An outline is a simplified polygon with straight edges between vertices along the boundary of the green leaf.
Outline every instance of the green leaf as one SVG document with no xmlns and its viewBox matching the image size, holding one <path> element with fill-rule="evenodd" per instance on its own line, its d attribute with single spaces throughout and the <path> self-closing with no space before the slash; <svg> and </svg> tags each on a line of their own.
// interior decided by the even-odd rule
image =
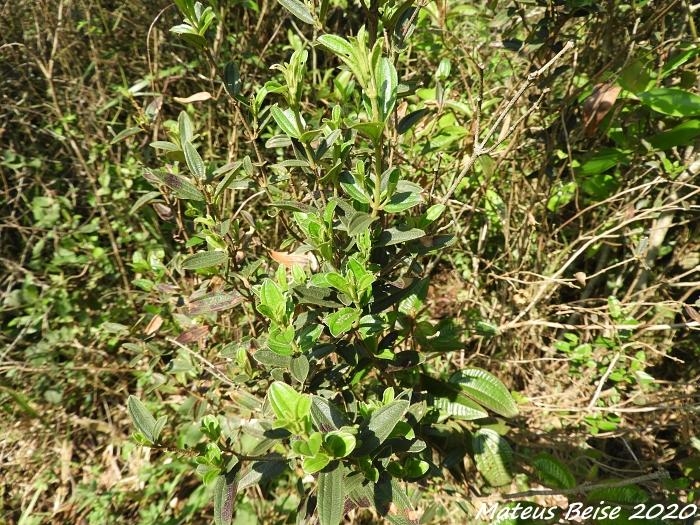
<svg viewBox="0 0 700 525">
<path fill-rule="evenodd" d="M 403 420 L 406 413 L 410 405 L 409 400 L 400 399 L 392 402 L 374 411 L 371 415 L 367 426 L 367 430 L 370 435 L 369 439 L 363 441 L 362 449 L 366 451 L 366 447 L 371 447 L 370 451 L 375 449 L 383 443 L 389 436 L 398 422 Z"/>
<path fill-rule="evenodd" d="M 357 308 L 345 307 L 327 316 L 324 320 L 325 324 L 329 327 L 332 337 L 338 337 L 351 329 L 355 323 L 359 322 L 360 312 Z"/>
<path fill-rule="evenodd" d="M 425 236 L 425 232 L 421 229 L 415 228 L 400 227 L 398 228 L 390 228 L 382 232 L 377 242 L 377 246 L 389 246 L 402 243 L 420 238 Z"/>
<path fill-rule="evenodd" d="M 346 457 L 348 455 L 355 449 L 356 443 L 356 439 L 354 435 L 344 430 L 339 430 L 333 431 L 325 435 L 324 440 L 324 444 L 327 450 L 331 453 L 333 457 L 338 458 Z"/>
<path fill-rule="evenodd" d="M 375 79 L 377 86 L 380 115 L 385 122 L 393 110 L 396 101 L 398 82 L 397 72 L 393 64 L 390 59 L 386 57 L 382 57 L 379 61 L 375 70 Z"/>
<path fill-rule="evenodd" d="M 331 402 L 319 396 L 312 396 L 311 415 L 314 425 L 319 431 L 326 432 L 339 429 L 341 427 L 349 424 L 349 422 L 344 414 Z"/>
<path fill-rule="evenodd" d="M 549 488 L 558 489 L 570 489 L 576 486 L 575 478 L 564 464 L 549 454 L 542 452 L 533 459 L 533 464 L 536 473 L 542 484 Z"/>
<path fill-rule="evenodd" d="M 291 356 L 294 352 L 294 348 L 293 343 L 295 335 L 294 327 L 290 326 L 285 328 L 281 328 L 276 326 L 270 330 L 267 342 L 269 349 L 275 353 L 284 356 Z"/>
<path fill-rule="evenodd" d="M 194 176 L 201 180 L 206 177 L 206 169 L 203 161 L 196 149 L 190 142 L 184 142 L 182 145 L 185 158 L 188 168 Z"/>
<path fill-rule="evenodd" d="M 307 396 L 299 393 L 292 387 L 280 381 L 273 382 L 268 391 L 268 397 L 271 406 L 276 417 L 281 420 L 288 420 L 299 421 L 310 413 L 311 399 Z"/>
<path fill-rule="evenodd" d="M 552 194 L 547 202 L 547 209 L 552 212 L 555 212 L 562 208 L 571 202 L 575 196 L 578 187 L 576 182 L 572 181 L 564 183 L 559 180 L 552 189 Z"/>
<path fill-rule="evenodd" d="M 277 0 L 280 5 L 281 5 L 297 18 L 303 22 L 313 25 L 315 22 L 312 14 L 309 10 L 305 4 L 298 0 Z"/>
<path fill-rule="evenodd" d="M 350 58 L 353 54 L 353 47 L 348 41 L 339 36 L 330 34 L 324 34 L 317 39 L 318 42 L 325 47 L 341 58 Z"/>
<path fill-rule="evenodd" d="M 188 114 L 184 111 L 181 111 L 178 117 L 178 126 L 179 138 L 182 145 L 186 142 L 191 142 L 194 137 L 193 125 L 191 120 Z"/>
<path fill-rule="evenodd" d="M 377 218 L 370 215 L 370 214 L 362 212 L 356 212 L 350 219 L 347 224 L 347 233 L 350 237 L 354 237 L 364 232 Z"/>
<path fill-rule="evenodd" d="M 260 303 L 257 310 L 264 315 L 268 316 L 272 320 L 276 322 L 282 322 L 286 309 L 286 300 L 278 284 L 267 277 L 263 282 L 260 291 Z"/>
<path fill-rule="evenodd" d="M 478 404 L 465 396 L 459 395 L 454 401 L 447 398 L 435 398 L 433 404 L 437 408 L 445 415 L 456 419 L 469 420 L 474 420 L 488 417 L 488 413 Z"/>
<path fill-rule="evenodd" d="M 150 146 L 155 149 L 161 149 L 167 151 L 181 151 L 181 148 L 172 142 L 168 141 L 155 141 L 150 143 Z"/>
<path fill-rule="evenodd" d="M 384 204 L 383 208 L 386 212 L 393 213 L 398 213 L 406 210 L 416 205 L 421 203 L 421 196 L 422 188 L 415 183 L 404 180 L 400 180 L 397 185 L 396 190 L 391 197 L 388 203 Z"/>
<path fill-rule="evenodd" d="M 144 176 L 147 180 L 160 182 L 172 190 L 175 196 L 180 199 L 185 200 L 204 201 L 204 195 L 186 178 L 182 176 L 162 170 L 155 170 L 145 169 Z"/>
<path fill-rule="evenodd" d="M 227 262 L 228 258 L 227 252 L 219 251 L 206 251 L 202 252 L 199 252 L 185 258 L 181 265 L 181 269 L 194 270 L 212 267 L 219 266 Z"/>
<path fill-rule="evenodd" d="M 357 130 L 375 143 L 378 142 L 381 136 L 384 129 L 384 122 L 360 122 L 352 125 L 351 128 Z"/>
<path fill-rule="evenodd" d="M 667 61 L 663 65 L 659 78 L 662 79 L 666 77 L 685 63 L 700 53 L 700 47 L 695 44 L 688 42 L 687 44 L 683 44 L 678 53 L 673 56 Z"/>
<path fill-rule="evenodd" d="M 115 144 L 129 137 L 137 134 L 143 131 L 140 127 L 131 127 L 123 130 L 119 133 L 110 141 L 110 145 Z"/>
<path fill-rule="evenodd" d="M 589 492 L 586 498 L 589 502 L 605 500 L 607 502 L 622 504 L 634 505 L 648 502 L 650 498 L 649 494 L 641 488 L 635 485 L 627 485 L 629 486 L 602 488 L 594 489 Z"/>
<path fill-rule="evenodd" d="M 320 525 L 336 525 L 340 524 L 343 517 L 345 497 L 343 482 L 343 468 L 342 464 L 338 463 L 333 470 L 319 473 L 317 494 L 318 516 L 320 521 Z"/>
<path fill-rule="evenodd" d="M 491 486 L 498 487 L 506 484 L 511 481 L 511 476 L 509 471 L 512 458 L 512 452 L 507 442 L 498 433 L 491 429 L 485 428 L 481 428 L 472 436 L 472 445 L 474 453 L 474 458 L 477 468 Z"/>
<path fill-rule="evenodd" d="M 253 354 L 253 359 L 264 366 L 281 368 L 286 369 L 290 368 L 292 359 L 291 356 L 284 356 L 269 350 L 261 349 Z"/>
<path fill-rule="evenodd" d="M 301 135 L 301 131 L 298 129 L 294 114 L 291 109 L 282 110 L 276 105 L 271 107 L 270 111 L 275 121 L 285 134 L 293 138 L 299 139 Z"/>
<path fill-rule="evenodd" d="M 518 409 L 510 393 L 500 380 L 483 369 L 471 368 L 457 372 L 450 378 L 450 382 L 458 385 L 463 393 L 477 402 L 486 408 L 496 413 L 505 417 L 512 417 L 518 414 Z"/>
<path fill-rule="evenodd" d="M 229 525 L 232 521 L 234 507 L 236 496 L 236 481 L 228 482 L 226 476 L 221 475 L 216 478 L 214 489 L 214 519 L 215 525 Z"/>
<path fill-rule="evenodd" d="M 161 193 L 157 191 L 151 191 L 141 196 L 133 205 L 129 210 L 129 214 L 132 215 L 142 207 L 149 202 L 161 196 Z"/>
<path fill-rule="evenodd" d="M 345 171 L 340 174 L 339 181 L 340 185 L 347 194 L 353 199 L 363 204 L 369 204 L 370 200 L 360 185 L 355 179 L 349 171 Z"/>
<path fill-rule="evenodd" d="M 154 417 L 142 402 L 137 397 L 130 395 L 127 401 L 127 407 L 129 415 L 139 432 L 151 443 L 156 443 L 158 438 L 156 426 L 157 423 Z"/>
<path fill-rule="evenodd" d="M 616 148 L 606 148 L 592 154 L 579 168 L 576 168 L 576 173 L 585 176 L 590 176 L 600 174 L 621 163 L 625 163 L 630 159 L 626 152 Z"/>
<path fill-rule="evenodd" d="M 683 117 L 700 115 L 700 96 L 690 92 L 677 88 L 655 88 L 637 95 L 642 103 L 656 112 L 675 117 Z"/>
<path fill-rule="evenodd" d="M 313 474 L 323 469 L 330 463 L 331 459 L 327 454 L 320 452 L 313 456 L 304 458 L 302 466 L 303 470 L 308 474 Z"/>
<path fill-rule="evenodd" d="M 290 371 L 292 375 L 295 379 L 301 383 L 305 382 L 309 374 L 310 366 L 308 358 L 304 355 L 301 355 L 294 358 L 291 363 L 290 367 Z"/>
<path fill-rule="evenodd" d="M 700 134 L 700 120 L 688 120 L 669 130 L 666 130 L 651 137 L 648 140 L 653 147 L 664 150 L 670 149 L 674 147 L 690 145 L 692 140 Z"/>
</svg>

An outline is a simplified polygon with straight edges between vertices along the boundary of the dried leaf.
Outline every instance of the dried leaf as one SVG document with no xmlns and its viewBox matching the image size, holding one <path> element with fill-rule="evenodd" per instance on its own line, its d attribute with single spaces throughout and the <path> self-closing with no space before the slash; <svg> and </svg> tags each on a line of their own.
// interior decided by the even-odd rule
<svg viewBox="0 0 700 525">
<path fill-rule="evenodd" d="M 145 335 L 149 336 L 155 333 L 159 330 L 163 323 L 163 319 L 160 315 L 156 314 L 151 319 L 144 331 Z"/>
<path fill-rule="evenodd" d="M 187 313 L 190 315 L 198 315 L 204 313 L 218 312 L 232 308 L 244 301 L 244 298 L 238 294 L 232 293 L 213 292 L 205 295 L 197 299 L 192 301 L 189 305 Z"/>
<path fill-rule="evenodd" d="M 189 96 L 184 98 L 178 97 L 174 97 L 173 100 L 180 103 L 185 104 L 204 101 L 208 100 L 212 98 L 212 96 L 209 92 L 205 91 L 201 91 Z"/>
<path fill-rule="evenodd" d="M 289 268 L 296 264 L 303 266 L 307 266 L 311 264 L 312 259 L 308 254 L 304 254 L 284 252 L 270 250 L 270 255 L 272 259 L 281 264 Z"/>
<path fill-rule="evenodd" d="M 177 342 L 181 344 L 188 344 L 202 339 L 208 334 L 210 329 L 209 326 L 203 325 L 205 326 L 197 326 L 186 331 L 179 335 L 176 339 Z"/>
<path fill-rule="evenodd" d="M 696 322 L 700 322 L 700 313 L 698 313 L 698 311 L 694 309 L 690 306 L 689 305 L 685 305 L 684 307 L 686 312 L 691 319 L 692 319 Z"/>
<path fill-rule="evenodd" d="M 621 87 L 610 84 L 604 83 L 595 85 L 593 92 L 586 100 L 583 107 L 583 112 L 585 135 L 590 138 L 595 134 L 600 123 L 612 108 L 617 98 L 621 91 Z"/>
<path fill-rule="evenodd" d="M 157 202 L 153 202 L 152 206 L 160 218 L 160 219 L 164 221 L 168 221 L 172 219 L 174 215 L 173 209 L 163 203 Z"/>
</svg>

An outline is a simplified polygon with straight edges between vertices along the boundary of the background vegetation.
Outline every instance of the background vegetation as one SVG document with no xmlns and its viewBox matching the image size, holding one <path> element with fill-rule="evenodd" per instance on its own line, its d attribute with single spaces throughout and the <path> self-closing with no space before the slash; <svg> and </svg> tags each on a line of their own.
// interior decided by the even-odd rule
<svg viewBox="0 0 700 525">
<path fill-rule="evenodd" d="M 415 219 L 435 204 L 445 206 L 416 258 L 430 283 L 412 306 L 410 336 L 401 333 L 397 348 L 417 351 L 421 371 L 444 379 L 467 367 L 482 367 L 502 380 L 518 401 L 519 415 L 505 420 L 492 414 L 478 423 L 502 435 L 513 450 L 505 483 L 494 482 L 473 458 L 474 421 L 452 413 L 435 423 L 427 470 L 408 483 L 406 521 L 428 523 L 470 523 L 483 502 L 503 502 L 505 494 L 541 490 L 520 496 L 545 506 L 580 501 L 691 503 L 700 500 L 699 341 L 700 185 L 697 9 L 687 1 L 647 2 L 530 1 L 526 2 L 322 2 L 311 11 L 324 14 L 318 25 L 307 24 L 274 1 L 211 1 L 213 20 L 198 36 L 168 29 L 183 23 L 183 13 L 168 2 L 47 1 L 6 3 L 2 8 L 0 158 L 1 202 L 0 400 L 6 419 L 0 437 L 0 519 L 7 523 L 197 523 L 212 517 L 214 484 L 207 478 L 206 415 L 237 421 L 256 417 L 270 382 L 252 341 L 268 330 L 251 287 L 279 273 L 283 258 L 301 244 L 289 216 L 270 204 L 286 199 L 310 202 L 320 190 L 302 166 L 283 162 L 305 154 L 301 141 L 283 140 L 284 127 L 268 108 L 291 105 L 268 81 L 284 84 L 284 71 L 269 66 L 287 63 L 302 46 L 310 52 L 297 100 L 311 126 L 321 125 L 341 105 L 344 132 L 363 117 L 362 89 L 329 48 L 315 45 L 320 34 L 357 36 L 362 26 L 382 44 L 398 70 L 398 96 L 382 135 L 386 159 L 424 192 Z M 298 472 L 289 471 L 238 492 L 235 523 L 293 523 L 314 484 Z M 183 111 L 192 123 L 198 153 L 209 168 L 212 184 L 227 180 L 215 207 L 178 199 L 177 189 L 148 173 L 176 162 L 184 174 L 192 159 L 150 144 L 182 137 Z M 156 416 L 168 416 L 162 446 L 144 447 L 134 442 L 126 400 L 136 394 Z M 200 218 L 232 219 L 235 242 L 225 245 L 237 277 L 192 262 L 191 255 L 227 235 Z M 391 361 L 365 374 L 368 393 L 389 377 L 410 383 L 409 364 Z M 244 303 L 200 310 L 202 293 L 249 291 Z M 352 144 L 352 158 L 377 159 L 365 135 Z M 381 510 L 353 508 L 347 516 L 357 522 L 379 522 Z M 256 126 L 251 100 L 268 83 Z M 445 247 L 429 243 L 452 235 Z"/>
</svg>

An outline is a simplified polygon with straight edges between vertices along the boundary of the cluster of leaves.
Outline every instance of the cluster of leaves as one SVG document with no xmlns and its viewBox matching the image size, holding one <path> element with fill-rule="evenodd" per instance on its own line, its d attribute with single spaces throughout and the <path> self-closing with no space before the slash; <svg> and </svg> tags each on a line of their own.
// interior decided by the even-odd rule
<svg viewBox="0 0 700 525">
<path fill-rule="evenodd" d="M 413 113 L 398 121 L 396 102 L 410 95 L 410 88 L 400 83 L 397 64 L 402 64 L 400 49 L 381 34 L 403 35 L 414 22 L 416 12 L 410 3 L 385 3 L 379 11 L 379 27 L 373 35 L 364 27 L 349 39 L 327 32 L 315 38 L 311 52 L 337 58 L 345 70 L 336 76 L 337 102 L 332 106 L 305 91 L 309 50 L 297 40 L 288 62 L 271 66 L 281 74 L 248 97 L 242 96 L 238 65 L 228 64 L 222 72 L 228 94 L 242 110 L 240 124 L 255 137 L 269 133 L 265 146 L 278 159 L 271 165 L 254 164 L 247 156 L 218 168 L 199 154 L 192 118 L 183 111 L 167 140 L 152 143 L 175 163 L 165 168 L 146 170 L 146 179 L 163 190 L 165 198 L 183 202 L 196 230 L 187 245 L 201 249 L 183 258 L 177 266 L 203 276 L 205 291 L 216 275 L 229 284 L 224 290 L 207 292 L 195 301 L 204 308 L 188 309 L 194 322 L 240 305 L 244 298 L 254 302 L 259 332 L 243 336 L 231 351 L 235 355 L 240 382 L 236 391 L 258 395 L 260 381 L 268 383 L 264 404 L 259 405 L 252 423 L 237 419 L 235 434 L 228 417 L 207 415 L 199 427 L 206 440 L 198 445 L 198 470 L 206 482 L 215 480 L 215 515 L 218 523 L 230 523 L 236 492 L 290 467 L 316 478 L 316 488 L 307 495 L 299 515 L 316 513 L 322 524 L 339 524 L 347 508 L 370 506 L 396 523 L 414 522 L 410 501 L 399 482 L 417 480 L 440 470 L 433 457 L 435 424 L 448 418 L 469 422 L 489 417 L 489 411 L 507 418 L 517 414 L 516 406 L 505 385 L 485 370 L 470 368 L 457 371 L 448 381 L 436 376 L 429 364 L 430 356 L 458 348 L 453 335 L 421 317 L 429 279 L 420 261 L 451 243 L 454 236 L 437 233 L 445 204 L 425 204 L 425 191 L 393 156 L 397 145 L 417 121 Z M 248 241 L 268 246 L 264 224 L 242 207 L 234 214 L 226 210 L 227 195 L 243 188 L 266 195 L 269 209 L 278 209 L 286 231 L 278 248 L 268 252 L 279 267 L 271 274 L 261 259 L 238 258 L 246 222 L 258 237 Z M 498 431 L 471 425 L 475 464 L 490 484 L 502 485 L 510 481 L 510 448 Z M 166 420 L 154 418 L 142 403 L 132 396 L 128 406 L 143 443 L 170 446 L 160 440 Z M 178 2 L 186 22 L 173 31 L 189 36 L 202 34 L 192 16 L 205 13 L 200 3 Z M 300 21 L 319 25 L 316 15 L 299 2 L 282 2 Z M 149 194 L 139 202 L 145 204 L 154 197 Z M 250 439 L 237 441 L 240 431 Z"/>
</svg>

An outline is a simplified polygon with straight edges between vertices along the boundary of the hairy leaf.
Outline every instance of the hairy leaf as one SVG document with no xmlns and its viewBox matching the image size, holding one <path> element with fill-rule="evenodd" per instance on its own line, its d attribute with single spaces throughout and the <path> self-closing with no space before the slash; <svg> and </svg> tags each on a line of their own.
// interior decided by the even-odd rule
<svg viewBox="0 0 700 525">
<path fill-rule="evenodd" d="M 343 471 L 343 467 L 341 463 L 337 463 L 333 469 L 319 474 L 317 495 L 318 507 L 318 515 L 321 525 L 337 525 L 341 522 L 343 515 L 345 496 L 343 483 L 344 479 Z"/>
<path fill-rule="evenodd" d="M 470 368 L 458 372 L 450 378 L 450 382 L 458 385 L 464 394 L 468 396 L 486 408 L 496 413 L 505 417 L 512 417 L 518 414 L 518 409 L 509 391 L 499 379 L 484 370 L 475 368 Z"/>
</svg>

